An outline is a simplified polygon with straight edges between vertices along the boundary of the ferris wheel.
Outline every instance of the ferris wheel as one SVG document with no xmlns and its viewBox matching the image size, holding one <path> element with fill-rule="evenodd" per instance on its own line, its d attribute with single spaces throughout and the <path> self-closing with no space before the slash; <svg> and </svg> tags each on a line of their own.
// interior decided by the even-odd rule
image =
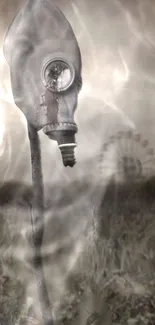
<svg viewBox="0 0 155 325">
<path fill-rule="evenodd" d="M 99 156 L 99 177 L 101 181 L 107 177 L 113 176 L 117 181 L 128 182 L 136 182 L 144 180 L 142 179 L 147 179 L 155 175 L 155 150 L 150 147 L 148 140 L 143 138 L 141 134 L 134 131 L 128 130 L 122 130 L 124 131 L 119 131 L 114 135 L 109 137 L 108 142 L 104 143 L 101 149 Z"/>
</svg>

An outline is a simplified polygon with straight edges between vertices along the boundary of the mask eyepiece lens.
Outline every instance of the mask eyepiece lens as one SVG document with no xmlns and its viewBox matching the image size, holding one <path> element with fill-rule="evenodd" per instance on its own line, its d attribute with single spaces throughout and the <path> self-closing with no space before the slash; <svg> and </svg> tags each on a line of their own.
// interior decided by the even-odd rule
<svg viewBox="0 0 155 325">
<path fill-rule="evenodd" d="M 54 92 L 61 92 L 67 90 L 72 84 L 74 80 L 75 76 L 74 67 L 64 60 L 60 59 L 55 59 L 46 63 L 46 64 L 43 69 L 42 76 L 43 83 L 45 86 L 45 87 Z"/>
</svg>

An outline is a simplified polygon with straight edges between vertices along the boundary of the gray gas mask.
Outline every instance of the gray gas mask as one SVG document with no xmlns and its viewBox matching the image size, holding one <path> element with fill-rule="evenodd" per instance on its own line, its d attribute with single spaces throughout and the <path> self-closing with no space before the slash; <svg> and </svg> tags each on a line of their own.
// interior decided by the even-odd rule
<svg viewBox="0 0 155 325">
<path fill-rule="evenodd" d="M 64 165 L 68 165 L 72 167 L 75 163 L 74 153 L 74 149 L 76 145 L 75 139 L 75 135 L 77 131 L 77 126 L 74 120 L 74 114 L 77 106 L 78 94 L 82 84 L 81 71 L 81 57 L 79 47 L 72 29 L 69 23 L 60 10 L 49 1 L 36 0 L 26 1 L 26 3 L 13 21 L 5 39 L 4 46 L 4 54 L 10 67 L 12 91 L 15 103 L 23 112 L 27 120 L 37 131 L 42 129 L 44 133 L 48 135 L 50 139 L 56 140 L 61 151 Z"/>
<path fill-rule="evenodd" d="M 33 205 L 31 221 L 32 225 L 33 253 L 32 261 L 37 281 L 37 285 L 42 314 L 43 321 L 45 325 L 53 325 L 54 321 L 53 319 L 52 308 L 48 294 L 44 272 L 41 250 L 44 232 L 44 192 L 41 161 L 40 143 L 38 133 L 41 129 L 51 140 L 56 140 L 61 151 L 64 166 L 74 166 L 75 162 L 74 153 L 74 149 L 76 145 L 75 139 L 75 135 L 77 131 L 77 126 L 74 120 L 74 114 L 77 106 L 78 94 L 82 84 L 81 73 L 81 57 L 79 47 L 72 29 L 68 21 L 59 9 L 49 0 L 27 0 L 11 24 L 4 40 L 4 54 L 10 68 L 11 83 L 13 95 L 15 103 L 23 112 L 28 122 L 28 132 L 30 143 L 32 171 L 33 195 Z"/>
</svg>

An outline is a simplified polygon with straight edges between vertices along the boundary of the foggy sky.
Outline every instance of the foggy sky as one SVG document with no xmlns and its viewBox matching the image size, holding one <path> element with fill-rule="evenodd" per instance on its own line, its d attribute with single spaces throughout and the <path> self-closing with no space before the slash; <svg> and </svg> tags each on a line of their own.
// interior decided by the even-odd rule
<svg viewBox="0 0 155 325">
<path fill-rule="evenodd" d="M 55 177 L 67 179 L 71 177 L 85 173 L 83 162 L 90 158 L 96 160 L 96 156 L 103 142 L 107 141 L 109 135 L 113 135 L 118 130 L 127 125 L 142 133 L 143 137 L 149 139 L 150 145 L 154 147 L 154 104 L 155 46 L 155 38 L 154 34 L 155 22 L 155 5 L 153 0 L 110 1 L 106 0 L 83 0 L 69 1 L 58 0 L 56 2 L 71 23 L 81 49 L 83 65 L 83 85 L 76 114 L 76 120 L 79 130 L 77 137 L 78 146 L 76 151 L 76 155 L 78 163 L 73 170 L 63 168 L 60 154 L 56 144 L 40 133 L 42 141 L 44 172 L 45 181 Z M 10 163 L 5 178 L 19 178 L 27 181 L 31 179 L 29 159 L 29 149 L 25 119 L 18 109 L 11 101 L 9 78 L 9 69 L 1 55 L 0 74 L 0 88 L 1 109 L 3 113 L 6 132 L 4 138 L 8 137 L 12 153 L 5 149 L 1 159 L 1 165 L 10 159 Z M 6 31 L 14 15 L 21 5 L 22 1 L 1 1 L 0 8 L 0 14 L 1 46 Z M 4 170 L 1 177 L 4 178 Z"/>
</svg>

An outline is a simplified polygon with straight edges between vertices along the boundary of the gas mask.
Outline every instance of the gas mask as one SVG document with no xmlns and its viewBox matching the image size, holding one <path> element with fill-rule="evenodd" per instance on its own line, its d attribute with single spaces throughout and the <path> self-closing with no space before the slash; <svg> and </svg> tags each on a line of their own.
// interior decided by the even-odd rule
<svg viewBox="0 0 155 325">
<path fill-rule="evenodd" d="M 76 145 L 75 138 L 77 127 L 73 117 L 77 106 L 78 94 L 82 84 L 81 73 L 81 57 L 79 47 L 72 29 L 68 21 L 59 9 L 49 0 L 27 0 L 11 24 L 4 40 L 4 55 L 10 67 L 10 71 L 12 91 L 15 103 L 23 111 L 28 123 L 28 132 L 30 144 L 32 172 L 33 194 L 33 205 L 31 221 L 32 225 L 33 251 L 33 256 L 32 261 L 36 275 L 38 292 L 42 313 L 43 321 L 45 325 L 53 325 L 53 316 L 45 278 L 41 252 L 44 230 L 44 192 L 41 161 L 40 143 L 38 133 L 41 129 L 51 140 L 56 140 L 61 151 L 64 166 L 69 166 L 73 167 L 75 163 L 74 153 L 74 149 Z"/>
<path fill-rule="evenodd" d="M 15 103 L 23 112 L 28 122 L 38 131 L 42 129 L 45 134 L 51 139 L 57 141 L 59 147 L 61 151 L 64 166 L 71 166 L 75 165 L 74 150 L 76 146 L 75 137 L 77 130 L 77 126 L 74 120 L 74 114 L 77 106 L 78 94 L 82 84 L 81 73 L 81 57 L 79 47 L 73 31 L 69 23 L 59 9 L 51 1 L 35 0 L 28 0 L 25 4 L 12 23 L 9 29 L 4 42 L 4 54 L 10 67 L 11 81 L 12 90 Z"/>
</svg>

